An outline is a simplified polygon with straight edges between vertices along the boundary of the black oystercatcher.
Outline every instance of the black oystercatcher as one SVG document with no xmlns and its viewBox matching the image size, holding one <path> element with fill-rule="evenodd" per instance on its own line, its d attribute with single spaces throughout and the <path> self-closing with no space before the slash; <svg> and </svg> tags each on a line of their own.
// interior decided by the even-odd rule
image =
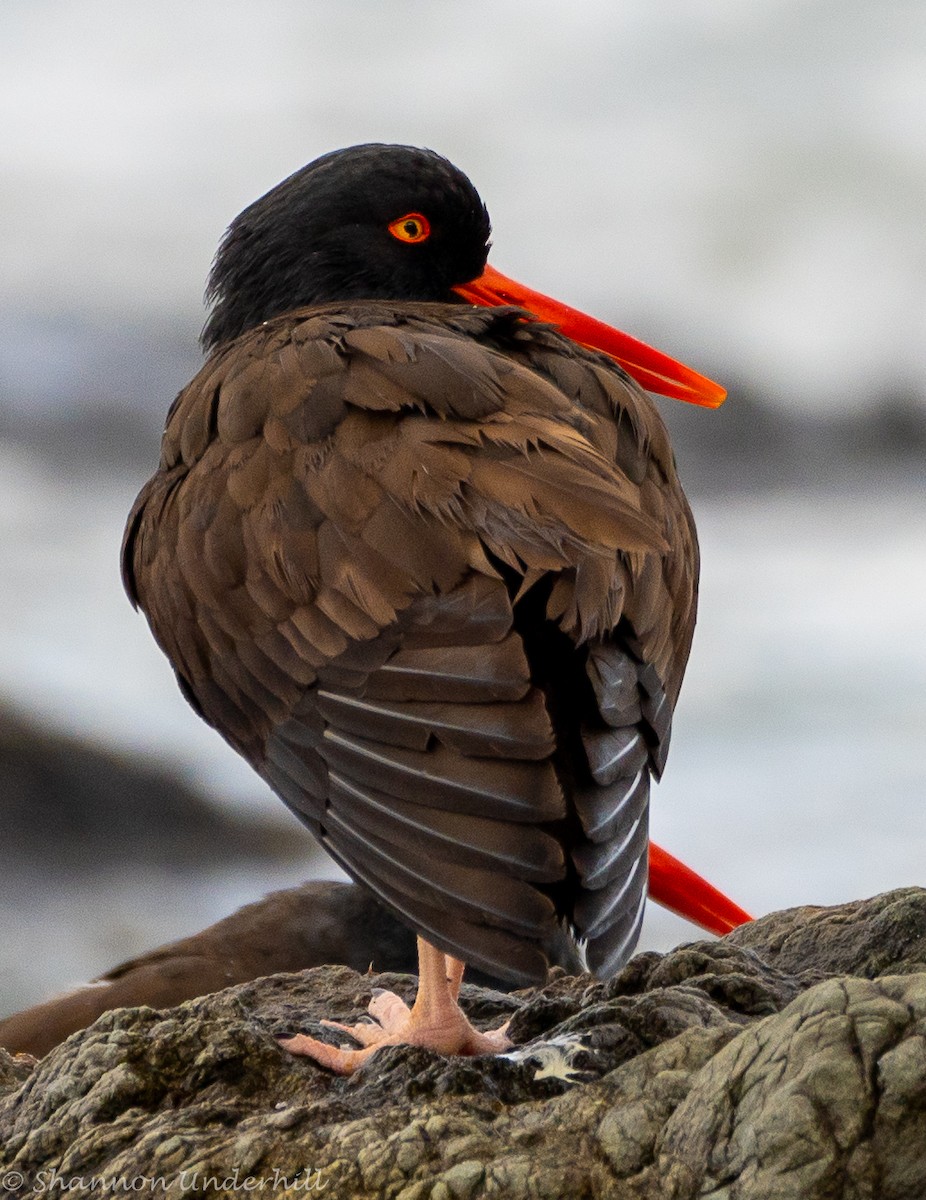
<svg viewBox="0 0 926 1200">
<path fill-rule="evenodd" d="M 411 1041 L 449 1054 L 495 1051 L 508 1045 L 504 1030 L 477 1033 L 455 1003 L 465 962 L 524 985 L 545 979 L 550 939 L 565 925 L 594 973 L 607 977 L 623 964 L 637 941 L 647 887 L 649 780 L 661 774 L 695 620 L 698 560 L 695 531 L 661 418 L 641 386 L 715 407 L 725 395 L 717 385 L 620 333 L 524 288 L 486 266 L 490 221 L 475 188 L 457 168 L 433 152 L 402 146 L 364 145 L 325 155 L 277 186 L 234 220 L 219 248 L 209 283 L 205 366 L 170 408 L 158 471 L 141 492 L 128 521 L 123 553 L 126 590 L 143 610 L 191 705 L 245 757 L 344 868 L 419 934 L 419 994 L 411 1011 L 389 994 L 373 999 L 375 1023 L 349 1027 L 363 1050 L 343 1050 L 301 1035 L 286 1044 L 339 1071 L 351 1071 L 380 1045 Z M 747 916 L 669 858 L 655 855 L 653 892 L 719 931 Z"/>
</svg>

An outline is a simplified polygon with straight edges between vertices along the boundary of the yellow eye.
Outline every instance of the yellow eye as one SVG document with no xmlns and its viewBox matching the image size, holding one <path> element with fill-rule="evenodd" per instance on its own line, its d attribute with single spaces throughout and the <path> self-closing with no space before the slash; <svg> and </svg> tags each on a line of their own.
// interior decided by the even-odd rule
<svg viewBox="0 0 926 1200">
<path fill-rule="evenodd" d="M 404 215 L 389 224 L 388 228 L 393 237 L 407 243 L 417 243 L 425 241 L 430 235 L 431 229 L 428 219 L 422 213 L 412 212 Z"/>
</svg>

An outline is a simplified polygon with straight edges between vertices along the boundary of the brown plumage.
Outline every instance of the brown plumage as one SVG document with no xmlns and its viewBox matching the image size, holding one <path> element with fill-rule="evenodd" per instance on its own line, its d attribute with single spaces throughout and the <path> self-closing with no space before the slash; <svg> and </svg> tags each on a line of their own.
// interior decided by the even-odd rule
<svg viewBox="0 0 926 1200">
<path fill-rule="evenodd" d="M 437 946 L 494 973 L 525 981 L 544 976 L 543 946 L 562 917 L 587 941 L 589 965 L 603 973 L 619 965 L 635 941 L 645 890 L 648 774 L 660 771 L 694 624 L 697 560 L 694 530 L 661 420 L 650 400 L 616 365 L 512 310 L 371 301 L 307 309 L 276 318 L 217 350 L 170 410 L 159 471 L 143 490 L 129 519 L 124 552 L 126 582 L 195 706 L 251 763 L 344 866 Z"/>
<path fill-rule="evenodd" d="M 557 932 L 568 928 L 600 976 L 619 968 L 637 941 L 647 884 L 649 777 L 661 774 L 694 624 L 698 562 L 694 529 L 661 420 L 647 395 L 618 363 L 667 394 L 719 404 L 721 389 L 637 342 L 500 276 L 486 262 L 490 223 L 467 177 L 432 151 L 370 145 L 333 153 L 299 171 L 238 216 L 221 244 L 208 288 L 213 307 L 203 335 L 210 357 L 169 413 L 159 470 L 140 495 L 127 524 L 123 562 L 128 594 L 144 611 L 190 702 L 259 772 L 348 872 L 419 933 L 420 988 L 410 1012 L 395 996 L 373 1001 L 379 1025 L 347 1028 L 367 1049 L 345 1052 L 304 1036 L 286 1044 L 338 1070 L 352 1071 L 377 1045 L 409 1040 L 446 1052 L 481 1053 L 506 1046 L 504 1030 L 479 1035 L 455 1004 L 464 961 L 517 983 L 543 980 Z M 671 868 L 670 895 L 688 875 Z M 563 326 L 569 337 L 512 302 Z"/>
</svg>

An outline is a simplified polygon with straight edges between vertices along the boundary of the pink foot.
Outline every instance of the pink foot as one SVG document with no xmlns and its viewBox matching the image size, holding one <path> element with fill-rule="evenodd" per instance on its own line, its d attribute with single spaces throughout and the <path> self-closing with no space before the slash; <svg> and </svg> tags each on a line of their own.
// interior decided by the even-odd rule
<svg viewBox="0 0 926 1200">
<path fill-rule="evenodd" d="M 295 1055 L 307 1056 L 336 1073 L 351 1074 L 379 1049 L 385 1046 L 403 1044 L 420 1046 L 447 1055 L 499 1054 L 513 1045 L 506 1035 L 507 1023 L 494 1031 L 478 1032 L 455 1003 L 410 1008 L 394 993 L 382 991 L 375 994 L 367 1008 L 376 1023 L 364 1022 L 352 1025 L 324 1020 L 325 1025 L 344 1031 L 363 1044 L 363 1049 L 338 1048 L 303 1034 L 279 1041 L 284 1048 Z"/>
</svg>

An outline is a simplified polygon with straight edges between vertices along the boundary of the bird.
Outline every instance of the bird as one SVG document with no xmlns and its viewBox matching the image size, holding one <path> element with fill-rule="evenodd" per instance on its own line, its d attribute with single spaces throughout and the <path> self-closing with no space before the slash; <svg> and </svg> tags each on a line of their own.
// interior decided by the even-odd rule
<svg viewBox="0 0 926 1200">
<path fill-rule="evenodd" d="M 523 986 L 545 981 L 551 940 L 564 928 L 594 975 L 613 976 L 637 945 L 650 869 L 672 905 L 717 929 L 733 928 L 748 914 L 648 842 L 649 781 L 661 777 L 695 622 L 699 560 L 696 532 L 663 422 L 647 389 L 715 408 L 726 396 L 721 386 L 644 344 L 503 275 L 488 263 L 491 230 L 487 209 L 467 175 L 433 150 L 371 142 L 328 153 L 297 171 L 235 217 L 220 242 L 208 281 L 203 367 L 169 408 L 158 467 L 129 514 L 121 555 L 125 588 L 169 660 L 185 698 L 254 768 L 344 870 L 417 934 L 420 987 L 412 1009 L 390 993 L 375 995 L 368 1020 L 338 1027 L 361 1046 L 336 1046 L 298 1032 L 284 1046 L 340 1073 L 355 1071 L 383 1045 L 415 1044 L 446 1054 L 499 1053 L 510 1045 L 505 1028 L 476 1031 L 457 1004 L 465 964 Z"/>
<path fill-rule="evenodd" d="M 73 1032 L 85 1028 L 105 1012 L 121 1007 L 173 1007 L 187 1000 L 271 974 L 300 971 L 327 964 L 344 964 L 358 971 L 411 973 L 417 965 L 415 939 L 411 931 L 384 909 L 364 887 L 336 881 L 313 881 L 271 893 L 192 935 L 134 956 L 88 983 L 0 1020 L 0 1046 L 14 1054 L 25 1053 L 41 1058 Z M 504 982 L 484 976 L 478 981 L 494 989 L 505 988 Z"/>
</svg>

